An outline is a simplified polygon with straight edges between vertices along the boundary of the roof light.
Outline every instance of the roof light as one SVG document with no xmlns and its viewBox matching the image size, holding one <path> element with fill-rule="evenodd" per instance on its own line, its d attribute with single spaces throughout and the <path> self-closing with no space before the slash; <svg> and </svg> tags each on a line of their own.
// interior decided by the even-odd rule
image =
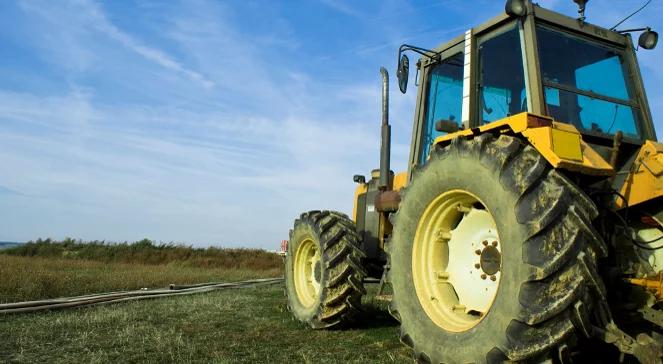
<svg viewBox="0 0 663 364">
<path fill-rule="evenodd" d="M 641 34 L 638 42 L 639 46 L 645 49 L 650 50 L 655 48 L 657 44 L 658 38 L 658 33 L 649 29 L 648 29 L 642 33 Z"/>
<path fill-rule="evenodd" d="M 505 7 L 506 13 L 510 16 L 521 17 L 527 14 L 526 0 L 507 0 Z"/>
</svg>

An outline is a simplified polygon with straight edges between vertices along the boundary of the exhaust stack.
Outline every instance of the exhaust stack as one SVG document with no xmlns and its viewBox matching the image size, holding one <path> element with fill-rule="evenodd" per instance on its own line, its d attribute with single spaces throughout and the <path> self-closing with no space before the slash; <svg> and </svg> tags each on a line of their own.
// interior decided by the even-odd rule
<svg viewBox="0 0 663 364">
<path fill-rule="evenodd" d="M 389 124 L 389 78 L 388 71 L 382 66 L 380 70 L 382 77 L 382 117 L 381 134 L 380 157 L 380 172 L 378 189 L 382 191 L 387 190 L 389 184 L 390 168 L 390 156 L 391 134 L 391 127 Z"/>
</svg>

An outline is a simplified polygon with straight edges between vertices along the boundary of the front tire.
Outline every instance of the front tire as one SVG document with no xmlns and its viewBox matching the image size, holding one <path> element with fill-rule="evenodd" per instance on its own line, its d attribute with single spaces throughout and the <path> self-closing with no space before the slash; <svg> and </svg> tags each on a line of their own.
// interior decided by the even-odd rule
<svg viewBox="0 0 663 364">
<path fill-rule="evenodd" d="M 288 302 L 288 307 L 296 319 L 305 323 L 316 329 L 337 327 L 352 322 L 359 309 L 362 295 L 366 293 L 363 283 L 366 273 L 361 262 L 365 256 L 359 246 L 359 237 L 353 222 L 345 214 L 329 211 L 312 211 L 303 214 L 297 219 L 291 232 L 286 255 L 285 272 L 286 293 Z"/>
<path fill-rule="evenodd" d="M 390 278 L 394 295 L 390 310 L 401 323 L 401 341 L 413 348 L 416 360 L 433 363 L 478 363 L 542 359 L 559 349 L 572 344 L 583 327 L 589 327 L 588 318 L 598 299 L 604 296 L 605 289 L 596 273 L 596 259 L 608 254 L 604 243 L 590 224 L 597 215 L 597 209 L 584 193 L 548 164 L 534 148 L 511 136 L 483 134 L 471 140 L 457 138 L 447 148 L 435 150 L 427 164 L 413 179 L 403 196 L 399 211 L 394 217 L 393 235 L 387 249 L 391 260 Z"/>
</svg>

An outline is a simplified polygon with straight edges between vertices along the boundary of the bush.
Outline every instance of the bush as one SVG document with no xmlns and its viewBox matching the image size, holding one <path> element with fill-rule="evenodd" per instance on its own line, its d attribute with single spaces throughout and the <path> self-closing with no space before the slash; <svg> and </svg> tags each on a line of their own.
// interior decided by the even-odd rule
<svg viewBox="0 0 663 364">
<path fill-rule="evenodd" d="M 215 247 L 201 248 L 171 243 L 156 243 L 148 239 L 144 239 L 133 243 L 108 243 L 104 241 L 93 241 L 85 242 L 67 238 L 61 241 L 54 241 L 50 239 L 38 239 L 19 246 L 2 250 L 0 254 L 17 256 L 89 260 L 110 263 L 120 263 L 158 265 L 179 265 L 188 267 L 241 269 L 265 270 L 283 267 L 282 258 L 276 254 L 260 249 L 230 248 L 221 248 Z"/>
</svg>

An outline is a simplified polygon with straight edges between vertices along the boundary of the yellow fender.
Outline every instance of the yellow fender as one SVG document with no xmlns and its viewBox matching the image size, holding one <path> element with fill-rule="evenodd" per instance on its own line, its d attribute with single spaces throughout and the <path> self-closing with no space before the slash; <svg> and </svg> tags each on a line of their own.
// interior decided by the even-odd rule
<svg viewBox="0 0 663 364">
<path fill-rule="evenodd" d="M 641 148 L 629 173 L 620 190 L 621 195 L 625 197 L 629 206 L 631 206 L 663 196 L 663 144 L 648 140 L 644 144 Z M 620 199 L 616 201 L 617 208 L 625 207 L 624 201 Z"/>
<path fill-rule="evenodd" d="M 463 130 L 436 138 L 434 143 L 444 145 L 449 143 L 457 137 L 477 135 L 487 132 L 494 132 L 520 134 L 528 140 L 554 168 L 560 168 L 589 175 L 602 176 L 614 175 L 614 168 L 586 143 L 582 139 L 581 133 L 571 124 L 555 122 L 552 118 L 531 114 L 525 112 L 475 128 Z"/>
</svg>

